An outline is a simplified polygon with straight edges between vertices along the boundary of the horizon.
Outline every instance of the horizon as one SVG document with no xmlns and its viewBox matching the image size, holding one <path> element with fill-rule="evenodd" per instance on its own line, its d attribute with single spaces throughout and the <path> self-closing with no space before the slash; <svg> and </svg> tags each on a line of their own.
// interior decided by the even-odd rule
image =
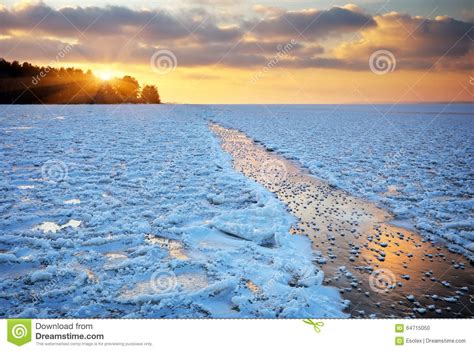
<svg viewBox="0 0 474 351">
<path fill-rule="evenodd" d="M 72 67 L 91 71 L 103 81 L 127 75 L 135 76 L 141 84 L 157 85 L 163 102 L 181 104 L 314 104 L 390 104 L 473 103 L 473 72 L 474 64 L 473 33 L 474 13 L 468 1 L 459 0 L 446 4 L 441 1 L 386 2 L 362 1 L 300 1 L 279 3 L 277 7 L 263 1 L 209 1 L 197 0 L 177 5 L 169 0 L 150 5 L 148 1 L 138 1 L 133 8 L 118 0 L 94 7 L 91 1 L 0 1 L 0 51 L 5 59 L 55 67 Z"/>
</svg>

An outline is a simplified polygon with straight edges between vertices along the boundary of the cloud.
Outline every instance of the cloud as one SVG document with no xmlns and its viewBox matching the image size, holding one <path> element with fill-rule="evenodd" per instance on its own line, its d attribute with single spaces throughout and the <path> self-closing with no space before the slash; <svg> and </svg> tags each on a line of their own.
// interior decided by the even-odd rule
<svg viewBox="0 0 474 351">
<path fill-rule="evenodd" d="M 239 4 L 243 1 L 239 0 L 191 0 L 192 3 L 195 3 L 200 5 L 217 6 L 215 5 L 222 6 L 234 6 Z"/>
<path fill-rule="evenodd" d="M 173 14 L 164 10 L 134 10 L 120 6 L 90 7 L 67 7 L 59 9 L 54 9 L 43 3 L 34 3 L 14 8 L 10 11 L 6 8 L 0 9 L 0 30 L 5 34 L 15 30 L 22 30 L 38 32 L 49 35 L 80 36 L 84 33 L 102 35 L 140 34 L 142 39 L 150 40 L 171 39 L 181 39 L 194 35 L 206 41 L 224 41 L 235 40 L 250 30 L 253 34 L 263 36 L 267 38 L 278 37 L 291 38 L 302 32 L 310 38 L 324 37 L 332 33 L 339 33 L 348 32 L 359 29 L 363 26 L 370 26 L 376 24 L 371 17 L 348 8 L 336 7 L 323 11 L 317 10 L 287 11 L 258 7 L 265 15 L 269 11 L 277 15 L 263 20 L 257 19 L 246 22 L 242 20 L 230 26 L 218 26 L 218 20 L 203 8 L 183 10 Z"/>
<path fill-rule="evenodd" d="M 290 11 L 274 7 L 256 6 L 253 20 L 237 12 L 230 23 L 206 8 L 183 9 L 172 13 L 162 9 L 146 10 L 136 10 L 121 6 L 89 7 L 68 7 L 55 9 L 43 3 L 26 3 L 12 8 L 0 7 L 0 41 L 0 51 L 10 59 L 53 61 L 62 46 L 70 44 L 72 48 L 63 61 L 105 63 L 109 62 L 147 64 L 155 51 L 161 48 L 170 49 L 177 57 L 179 67 L 209 66 L 217 65 L 241 68 L 262 67 L 273 59 L 289 41 L 296 40 L 279 60 L 278 66 L 294 69 L 317 68 L 351 70 L 368 70 L 368 58 L 374 50 L 384 49 L 392 51 L 397 60 L 397 69 L 426 69 L 435 65 L 438 70 L 469 70 L 473 65 L 472 22 L 458 20 L 445 16 L 432 19 L 401 14 L 395 12 L 371 16 L 354 5 L 349 5 L 322 10 L 313 9 Z M 223 4 L 231 5 L 239 2 L 223 0 Z M 322 47 L 327 41 L 332 42 L 332 46 Z"/>
<path fill-rule="evenodd" d="M 249 23 L 247 27 L 253 28 L 252 32 L 264 37 L 280 37 L 289 38 L 302 37 L 310 39 L 322 39 L 330 35 L 352 32 L 368 27 L 374 27 L 376 23 L 371 16 L 352 9 L 341 7 L 334 7 L 328 10 L 318 10 L 314 9 L 295 11 L 278 12 L 273 8 L 266 10 L 259 7 L 259 11 L 265 14 L 269 13 L 275 15 L 267 19 L 261 21 L 257 20 Z"/>
<path fill-rule="evenodd" d="M 78 62 L 79 61 L 83 61 L 88 59 L 87 54 L 83 49 L 76 45 L 72 45 L 59 40 L 49 39 L 26 38 L 20 41 L 14 38 L 7 38 L 0 41 L 0 51 L 3 55 L 8 54 L 13 58 L 32 61 L 32 60 L 28 58 L 34 57 L 34 60 L 49 61 L 52 65 L 56 61 L 60 62 L 61 59 Z"/>
<path fill-rule="evenodd" d="M 43 3 L 33 3 L 9 10 L 6 8 L 0 9 L 0 33 L 5 34 L 20 30 L 52 36 L 59 36 L 72 37 L 80 39 L 85 36 L 98 35 L 102 36 L 113 35 L 124 35 L 135 36 L 140 35 L 141 40 L 154 41 L 168 39 L 183 39 L 193 35 L 212 41 L 226 41 L 236 39 L 240 34 L 237 28 L 219 28 L 212 17 L 204 11 L 188 10 L 175 15 L 163 10 L 134 10 L 120 6 L 92 7 L 67 7 L 59 9 L 54 9 Z"/>
<path fill-rule="evenodd" d="M 469 9 L 471 10 L 463 10 L 462 13 L 462 18 L 467 22 L 474 23 L 474 9 Z"/>
<path fill-rule="evenodd" d="M 258 4 L 259 5 L 254 5 L 253 10 L 257 13 L 261 14 L 265 16 L 279 16 L 285 13 L 285 10 L 281 8 L 274 6 L 266 6 Z"/>
<path fill-rule="evenodd" d="M 338 57 L 342 59 L 361 58 L 368 58 L 372 52 L 381 49 L 389 50 L 396 56 L 398 68 L 415 69 L 429 68 L 434 65 L 438 68 L 460 68 L 465 69 L 473 65 L 466 65 L 469 60 L 474 48 L 472 39 L 473 29 L 473 24 L 444 16 L 437 17 L 433 19 L 418 17 L 393 12 L 383 15 L 375 16 L 374 20 L 378 23 L 376 27 L 362 31 L 360 40 L 342 44 L 335 51 Z"/>
</svg>

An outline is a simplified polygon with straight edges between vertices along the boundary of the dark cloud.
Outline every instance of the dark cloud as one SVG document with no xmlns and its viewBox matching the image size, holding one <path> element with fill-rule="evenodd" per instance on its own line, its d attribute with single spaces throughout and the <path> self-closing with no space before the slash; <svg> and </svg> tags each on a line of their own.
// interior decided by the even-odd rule
<svg viewBox="0 0 474 351">
<path fill-rule="evenodd" d="M 464 70 L 472 66 L 473 52 L 474 47 L 472 37 L 474 33 L 473 23 L 461 21 L 445 16 L 437 17 L 433 19 L 417 17 L 413 17 L 406 14 L 390 13 L 383 15 L 375 16 L 378 27 L 362 32 L 360 40 L 341 45 L 339 52 L 340 57 L 347 59 L 358 57 L 367 58 L 374 52 L 381 49 L 388 50 L 394 55 L 399 69 L 441 69 Z"/>
<path fill-rule="evenodd" d="M 140 34 L 142 38 L 150 40 L 169 39 L 181 39 L 192 34 L 199 37 L 203 40 L 216 41 L 229 41 L 241 37 L 245 32 L 250 31 L 254 34 L 268 38 L 277 37 L 295 37 L 298 32 L 303 33 L 310 38 L 320 38 L 333 33 L 340 33 L 354 31 L 366 26 L 376 25 L 371 16 L 344 8 L 335 7 L 325 11 L 313 10 L 294 12 L 280 12 L 278 16 L 263 20 L 257 19 L 253 21 L 236 23 L 233 27 L 220 27 L 216 24 L 217 20 L 203 9 L 195 9 L 184 11 L 174 14 L 161 10 L 134 10 L 119 6 L 93 7 L 68 7 L 60 9 L 54 9 L 43 3 L 37 3 L 24 6 L 18 9 L 10 10 L 6 9 L 0 10 L 0 30 L 5 33 L 17 29 L 33 30 L 49 34 L 56 34 L 77 36 L 83 33 L 106 35 L 131 34 Z"/>
<path fill-rule="evenodd" d="M 41 2 L 11 9 L 0 8 L 0 34 L 12 36 L 0 40 L 0 55 L 10 59 L 54 61 L 61 48 L 72 42 L 66 57 L 60 58 L 65 62 L 110 62 L 148 64 L 153 53 L 160 48 L 167 48 L 176 55 L 180 67 L 219 65 L 234 67 L 263 67 L 278 56 L 278 67 L 358 70 L 367 69 L 368 58 L 372 52 L 381 49 L 391 50 L 397 59 L 397 69 L 426 69 L 436 63 L 438 69 L 472 69 L 469 58 L 473 56 L 472 23 L 447 17 L 430 19 L 394 13 L 371 17 L 354 6 L 334 7 L 328 10 L 287 11 L 277 8 L 256 8 L 264 19 L 244 20 L 242 16 L 231 23 L 223 23 L 213 14 L 202 8 L 183 10 L 172 14 L 164 10 L 135 10 L 121 6 L 52 8 Z M 322 39 L 345 38 L 342 34 L 351 34 L 359 32 L 359 38 L 325 50 L 321 45 Z M 32 32 L 29 36 L 16 37 L 16 31 Z"/>
<path fill-rule="evenodd" d="M 280 12 L 275 16 L 265 20 L 247 23 L 253 29 L 252 31 L 262 36 L 294 38 L 299 38 L 301 33 L 303 37 L 311 39 L 321 39 L 326 37 L 331 34 L 357 31 L 367 27 L 371 27 L 377 25 L 371 16 L 348 9 L 339 7 L 334 7 L 330 9 L 322 11 L 318 10 L 308 10 L 300 11 Z"/>
<path fill-rule="evenodd" d="M 134 10 L 119 6 L 93 7 L 68 7 L 60 9 L 53 9 L 42 2 L 24 6 L 16 10 L 0 9 L 0 33 L 8 34 L 13 30 L 23 30 L 43 33 L 48 35 L 76 37 L 80 40 L 82 36 L 99 35 L 103 36 L 112 35 L 121 35 L 140 36 L 143 40 L 154 41 L 165 39 L 183 39 L 192 35 L 211 41 L 224 41 L 233 40 L 241 35 L 238 28 L 219 28 L 212 17 L 202 10 L 199 17 L 199 12 L 194 10 L 182 11 L 178 14 L 172 14 L 163 10 Z"/>
<path fill-rule="evenodd" d="M 339 69 L 362 70 L 367 69 L 367 63 L 360 61 L 352 61 L 343 59 L 333 58 L 329 58 L 318 57 L 314 58 L 303 59 L 292 61 L 287 61 L 283 63 L 287 66 L 297 68 L 318 68 L 335 69 Z"/>
<path fill-rule="evenodd" d="M 414 48 L 416 45 L 416 50 L 412 50 L 413 56 L 420 56 L 433 57 L 446 55 L 455 57 L 465 55 L 473 48 L 473 42 L 468 33 L 474 34 L 472 23 L 468 23 L 456 20 L 448 17 L 444 17 L 436 20 L 426 19 L 412 19 L 417 25 L 411 36 L 412 41 L 418 42 L 413 44 Z"/>
</svg>

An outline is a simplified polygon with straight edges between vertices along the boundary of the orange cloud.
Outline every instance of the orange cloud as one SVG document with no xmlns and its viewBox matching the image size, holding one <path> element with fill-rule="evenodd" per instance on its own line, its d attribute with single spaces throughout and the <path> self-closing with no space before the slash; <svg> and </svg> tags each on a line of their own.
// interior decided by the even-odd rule
<svg viewBox="0 0 474 351">
<path fill-rule="evenodd" d="M 391 51 L 397 60 L 397 66 L 401 69 L 424 69 L 429 68 L 458 70 L 468 70 L 473 68 L 473 44 L 472 37 L 474 33 L 472 24 L 454 19 L 446 16 L 431 19 L 420 17 L 413 17 L 409 15 L 392 12 L 374 17 L 377 26 L 365 29 L 360 33 L 360 39 L 342 44 L 334 50 L 335 57 L 345 60 L 356 60 L 360 58 L 366 59 L 376 50 L 383 49 Z"/>
<path fill-rule="evenodd" d="M 472 85 L 465 84 L 473 65 L 473 23 L 467 19 L 460 20 L 445 16 L 426 18 L 392 12 L 374 16 L 351 4 L 323 10 L 315 9 L 288 10 L 275 7 L 256 6 L 251 16 L 239 13 L 223 18 L 208 5 L 194 10 L 182 9 L 172 13 L 161 9 L 137 10 L 121 6 L 53 8 L 43 3 L 26 3 L 19 7 L 0 7 L 0 53 L 10 60 L 16 59 L 58 66 L 72 64 L 79 67 L 107 71 L 111 69 L 136 76 L 141 82 L 159 84 L 164 101 L 197 102 L 351 102 L 367 99 L 380 102 L 392 99 L 405 101 L 460 100 L 472 100 Z M 372 73 L 369 63 L 370 56 L 377 50 L 387 50 L 392 53 L 396 62 L 396 72 L 382 78 Z M 171 50 L 177 61 L 177 68 L 171 76 L 155 76 L 150 66 L 152 56 L 160 49 Z M 229 7 L 236 2 L 223 0 Z M 444 89 L 432 88 L 441 84 Z"/>
</svg>

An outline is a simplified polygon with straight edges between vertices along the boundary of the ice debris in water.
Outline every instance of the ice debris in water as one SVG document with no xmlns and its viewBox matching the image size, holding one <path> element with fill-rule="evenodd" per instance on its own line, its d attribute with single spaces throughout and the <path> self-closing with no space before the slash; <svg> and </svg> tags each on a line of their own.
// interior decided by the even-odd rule
<svg viewBox="0 0 474 351">
<path fill-rule="evenodd" d="M 209 109 L 198 106 L 124 106 L 121 111 L 112 106 L 15 106 L 1 107 L 0 129 L 13 127 L 26 115 L 33 128 L 4 134 L 1 143 L 10 145 L 0 164 L 0 172 L 8 175 L 8 182 L 0 180 L 0 230 L 2 234 L 0 266 L 7 265 L 9 272 L 0 282 L 0 294 L 9 296 L 13 290 L 16 297 L 0 301 L 0 308 L 5 315 L 29 317 L 206 317 L 348 317 L 343 311 L 350 302 L 342 300 L 337 289 L 322 285 L 324 275 L 313 252 L 308 238 L 301 235 L 291 235 L 288 230 L 295 221 L 273 194 L 233 169 L 231 161 L 208 126 Z M 42 182 L 28 193 L 29 202 L 19 202 L 25 191 L 10 184 L 27 184 L 30 179 L 43 179 L 43 174 L 56 181 Z M 61 122 L 54 118 L 64 116 Z"/>
</svg>

